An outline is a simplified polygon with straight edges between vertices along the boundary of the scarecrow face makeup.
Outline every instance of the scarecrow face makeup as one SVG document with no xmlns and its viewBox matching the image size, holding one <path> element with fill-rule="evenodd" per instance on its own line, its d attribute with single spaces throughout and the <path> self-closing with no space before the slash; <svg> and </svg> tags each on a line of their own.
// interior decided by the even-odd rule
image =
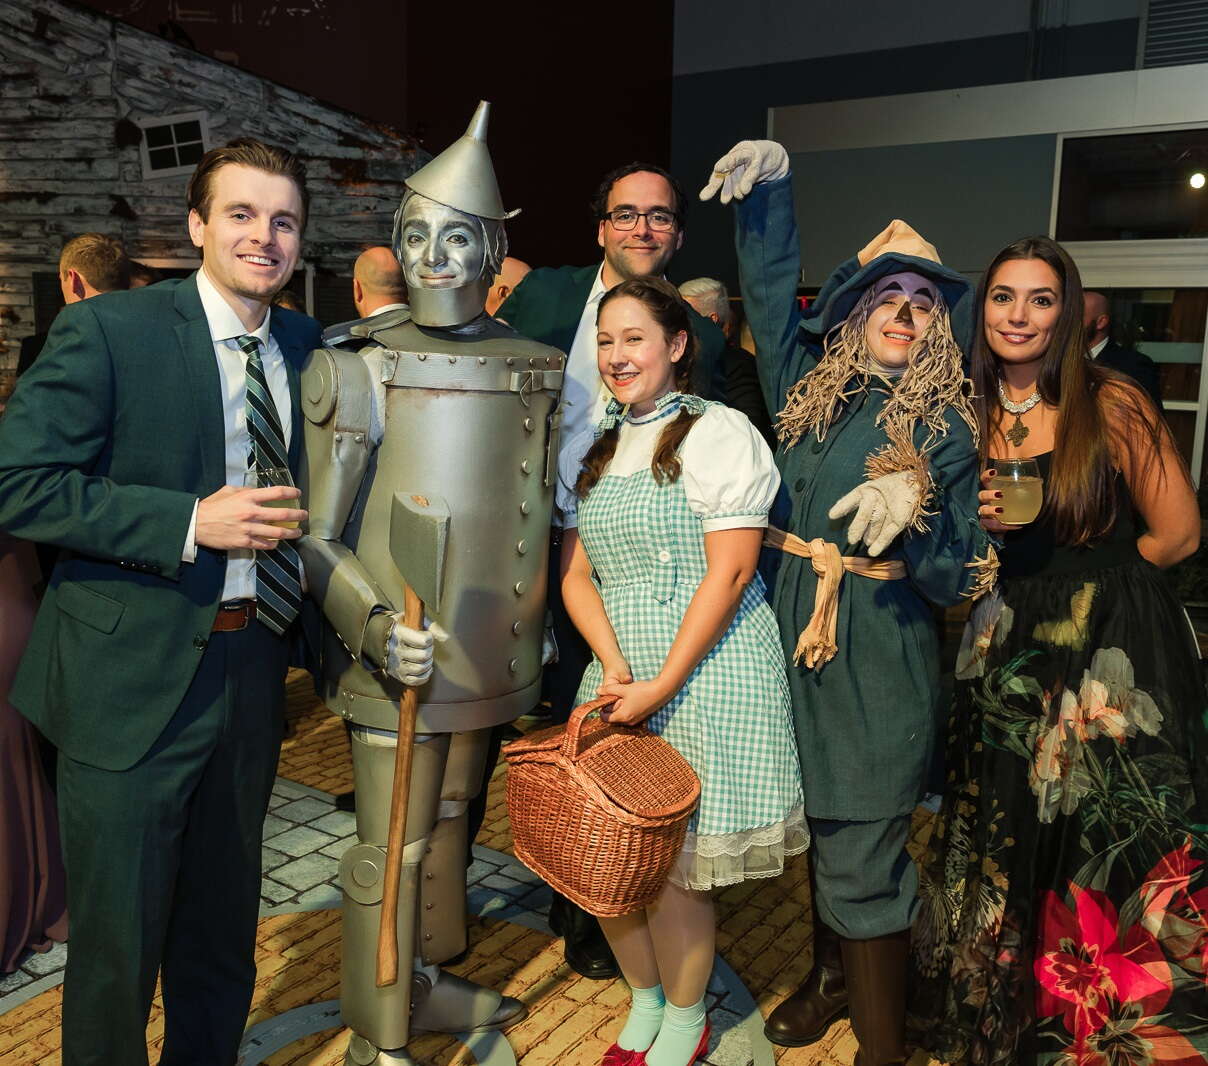
<svg viewBox="0 0 1208 1066">
<path fill-rule="evenodd" d="M 898 368 L 907 366 L 909 352 L 928 324 L 936 302 L 936 287 L 934 282 L 916 273 L 902 272 L 883 277 L 875 283 L 873 305 L 865 329 L 866 342 L 875 360 L 884 367 Z"/>
</svg>

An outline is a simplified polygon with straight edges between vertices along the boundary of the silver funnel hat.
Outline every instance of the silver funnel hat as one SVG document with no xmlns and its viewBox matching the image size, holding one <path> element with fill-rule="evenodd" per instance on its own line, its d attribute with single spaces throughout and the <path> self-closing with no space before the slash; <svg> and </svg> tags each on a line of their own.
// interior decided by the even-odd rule
<svg viewBox="0 0 1208 1066">
<path fill-rule="evenodd" d="M 487 294 L 508 250 L 503 222 L 519 212 L 504 210 L 485 139 L 491 104 L 481 100 L 464 136 L 406 180 L 407 190 L 394 217 L 393 249 L 406 277 L 413 320 L 421 325 L 444 327 L 460 325 L 482 314 Z M 459 225 L 472 232 L 473 237 L 460 236 L 461 252 L 438 241 L 439 231 Z M 479 245 L 482 255 L 471 265 L 465 258 L 467 238 L 470 246 Z"/>
<path fill-rule="evenodd" d="M 405 185 L 419 194 L 458 210 L 484 219 L 503 220 L 515 217 L 519 210 L 506 211 L 503 206 L 493 166 L 486 143 L 486 137 L 491 105 L 486 101 L 480 101 L 465 134 L 452 145 L 405 180 Z"/>
</svg>

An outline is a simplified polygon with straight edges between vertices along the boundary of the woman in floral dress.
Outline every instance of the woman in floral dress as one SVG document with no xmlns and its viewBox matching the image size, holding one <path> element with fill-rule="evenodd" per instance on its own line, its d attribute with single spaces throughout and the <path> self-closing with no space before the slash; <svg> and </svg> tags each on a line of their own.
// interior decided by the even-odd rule
<svg viewBox="0 0 1208 1066">
<path fill-rule="evenodd" d="M 985 274 L 979 298 L 982 321 L 972 357 L 987 459 L 1033 456 L 1044 479 L 1045 507 L 1030 526 L 1003 526 L 1000 499 L 984 478 L 981 521 L 1003 539 L 999 592 L 976 605 L 958 658 L 945 801 L 923 857 L 914 950 L 917 973 L 912 1011 L 924 1047 L 945 1062 L 1021 1066 L 1187 1066 L 1208 1063 L 1208 720 L 1197 647 L 1184 614 L 1158 572 L 1196 550 L 1200 522 L 1192 487 L 1167 428 L 1139 388 L 1084 356 L 1081 279 L 1065 250 L 1046 238 L 1030 238 L 1003 249 Z"/>
<path fill-rule="evenodd" d="M 618 698 L 604 718 L 628 724 L 645 722 L 683 755 L 701 780 L 701 797 L 682 852 L 656 903 L 635 914 L 600 921 L 634 997 L 624 1027 L 604 1059 L 604 1065 L 690 1066 L 709 1046 L 704 997 L 714 958 L 714 918 L 711 888 L 781 873 L 785 856 L 804 851 L 808 840 L 784 662 L 776 625 L 755 567 L 779 477 L 766 444 L 744 415 L 682 391 L 690 379 L 694 342 L 686 306 L 669 282 L 635 278 L 612 289 L 600 302 L 598 324 L 599 369 L 612 398 L 598 431 L 570 442 L 560 465 L 559 504 L 567 520 L 562 559 L 564 603 L 595 655 L 578 691 L 580 704 L 604 693 Z"/>
</svg>

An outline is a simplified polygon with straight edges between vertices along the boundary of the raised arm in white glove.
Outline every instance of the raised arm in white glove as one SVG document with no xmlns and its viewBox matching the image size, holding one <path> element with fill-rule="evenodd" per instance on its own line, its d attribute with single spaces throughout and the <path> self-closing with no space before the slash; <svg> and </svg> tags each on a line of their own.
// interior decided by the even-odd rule
<svg viewBox="0 0 1208 1066">
<path fill-rule="evenodd" d="M 715 163 L 710 180 L 699 194 L 700 200 L 709 200 L 720 188 L 722 204 L 727 204 L 733 199 L 743 199 L 757 183 L 769 182 L 786 176 L 789 172 L 789 160 L 786 150 L 777 142 L 766 140 L 742 140 Z"/>
<path fill-rule="evenodd" d="M 885 550 L 895 538 L 914 522 L 920 506 L 921 489 L 914 473 L 910 471 L 898 471 L 862 483 L 834 504 L 827 515 L 833 521 L 853 512 L 856 512 L 848 527 L 847 539 L 849 544 L 867 543 L 867 555 L 875 557 Z"/>
<path fill-rule="evenodd" d="M 416 687 L 423 684 L 432 676 L 434 653 L 434 634 L 428 630 L 411 628 L 403 624 L 403 615 L 391 613 L 392 624 L 386 640 L 386 660 L 384 667 L 386 674 L 408 686 Z"/>
</svg>

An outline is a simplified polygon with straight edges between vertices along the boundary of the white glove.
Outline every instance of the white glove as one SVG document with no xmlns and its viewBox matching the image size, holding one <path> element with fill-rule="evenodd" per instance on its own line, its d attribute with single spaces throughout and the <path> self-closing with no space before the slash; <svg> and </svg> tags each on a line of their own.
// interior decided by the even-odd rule
<svg viewBox="0 0 1208 1066">
<path fill-rule="evenodd" d="M 403 615 L 391 613 L 392 626 L 387 637 L 385 671 L 387 675 L 411 687 L 416 687 L 425 683 L 432 676 L 434 655 L 434 635 L 431 631 L 412 628 L 403 624 Z"/>
<path fill-rule="evenodd" d="M 716 162 L 709 183 L 698 193 L 701 200 L 708 200 L 721 188 L 721 203 L 726 204 L 733 199 L 743 199 L 757 183 L 765 183 L 785 177 L 789 172 L 789 160 L 786 150 L 777 142 L 766 140 L 742 140 Z"/>
<path fill-rule="evenodd" d="M 911 524 L 920 504 L 921 491 L 913 472 L 899 471 L 862 483 L 835 503 L 827 514 L 831 520 L 838 519 L 854 511 L 855 515 L 849 525 L 847 535 L 849 544 L 866 543 L 868 555 L 875 557 L 885 550 L 895 538 Z"/>
</svg>

